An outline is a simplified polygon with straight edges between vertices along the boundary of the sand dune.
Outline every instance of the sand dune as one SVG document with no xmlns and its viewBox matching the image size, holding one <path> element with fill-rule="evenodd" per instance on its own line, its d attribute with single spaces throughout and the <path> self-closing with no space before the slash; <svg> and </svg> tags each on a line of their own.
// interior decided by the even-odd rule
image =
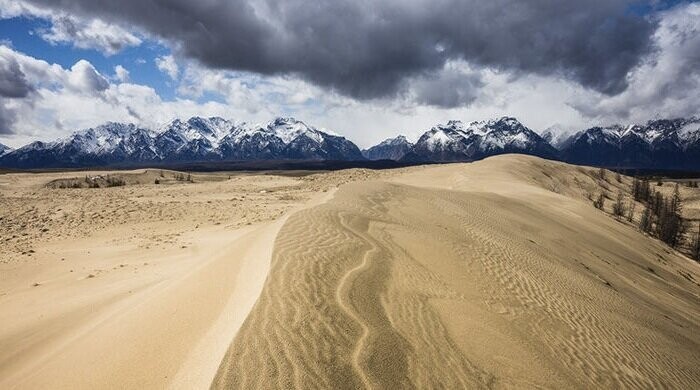
<svg viewBox="0 0 700 390">
<path fill-rule="evenodd" d="M 604 188 L 608 198 L 629 190 L 631 178 L 600 177 L 599 170 L 509 154 L 474 163 L 380 171 L 350 170 L 292 177 L 219 173 L 193 176 L 191 181 L 178 180 L 176 171 L 0 174 L 0 388 L 379 388 L 700 388 L 700 266 L 625 222 L 594 208 L 590 200 Z M 696 218 L 700 190 L 683 188 L 687 217 Z M 88 188 L 84 175 L 105 186 L 119 178 L 119 187 Z M 671 183 L 657 188 L 670 192 Z"/>
<path fill-rule="evenodd" d="M 0 175 L 0 230 L 3 242 L 0 257 L 0 388 L 206 388 L 210 384 L 232 338 L 255 302 L 267 276 L 274 240 L 286 217 L 300 208 L 315 204 L 330 196 L 337 182 L 364 177 L 362 170 L 297 178 L 261 175 L 197 175 L 192 183 L 153 184 L 153 178 L 161 175 L 159 171 L 137 171 L 129 173 L 90 172 L 88 177 L 122 175 L 127 185 L 113 188 L 56 188 L 57 180 L 74 180 L 71 173 Z"/>
<path fill-rule="evenodd" d="M 520 156 L 503 156 L 472 164 L 411 169 L 393 179 L 343 185 L 330 202 L 293 215 L 277 236 L 271 270 L 260 298 L 231 345 L 214 381 L 215 388 L 408 388 L 537 387 L 560 388 L 622 387 L 643 388 L 696 388 L 700 383 L 700 334 L 699 265 L 592 207 L 586 198 L 596 185 L 595 170 Z M 626 188 L 628 178 L 614 188 Z"/>
</svg>

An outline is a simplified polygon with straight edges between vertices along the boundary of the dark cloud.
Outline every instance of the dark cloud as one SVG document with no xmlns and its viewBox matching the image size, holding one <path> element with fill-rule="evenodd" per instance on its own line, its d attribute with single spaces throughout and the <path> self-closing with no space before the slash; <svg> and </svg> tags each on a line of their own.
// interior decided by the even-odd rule
<svg viewBox="0 0 700 390">
<path fill-rule="evenodd" d="M 10 56 L 0 55 L 0 135 L 7 135 L 15 133 L 12 128 L 17 119 L 17 115 L 15 111 L 10 108 L 10 100 L 15 100 L 28 97 L 34 90 L 33 86 L 28 82 L 25 75 L 16 59 Z"/>
<path fill-rule="evenodd" d="M 33 91 L 33 87 L 28 82 L 25 75 L 16 59 L 8 56 L 0 56 L 0 96 L 6 98 L 23 98 Z"/>
<path fill-rule="evenodd" d="M 628 77 L 629 89 L 615 96 L 580 95 L 569 104 L 584 116 L 594 121 L 635 121 L 642 122 L 650 118 L 667 117 L 684 117 L 698 115 L 700 96 L 700 15 L 700 3 L 693 3 L 666 10 L 659 14 L 659 25 L 652 38 L 656 51 L 653 56 L 632 71 Z"/>
<path fill-rule="evenodd" d="M 562 76 L 607 94 L 616 94 L 626 89 L 626 75 L 650 49 L 650 36 L 655 28 L 655 22 L 632 11 L 631 0 L 552 1 L 548 0 L 381 0 L 258 0 L 202 1 L 180 0 L 161 1 L 145 0 L 29 0 L 33 3 L 62 10 L 75 15 L 94 16 L 141 29 L 171 42 L 180 53 L 215 68 L 253 71 L 264 74 L 296 74 L 317 84 L 357 98 L 373 98 L 395 94 L 406 78 L 442 69 L 447 60 L 464 60 L 475 66 L 483 66 L 510 71 Z"/>
<path fill-rule="evenodd" d="M 16 113 L 6 107 L 6 99 L 1 97 L 0 98 L 0 135 L 6 135 L 15 134 L 12 128 L 17 119 Z"/>
<path fill-rule="evenodd" d="M 444 108 L 450 108 L 469 105 L 476 100 L 482 87 L 485 85 L 479 72 L 467 72 L 456 69 L 449 68 L 442 71 L 412 79 L 406 88 L 410 101 L 420 104 L 429 105 Z"/>
<path fill-rule="evenodd" d="M 13 112 L 6 109 L 3 103 L 0 99 L 0 135 L 9 135 L 14 134 L 12 128 L 12 124 L 16 121 L 16 116 Z"/>
</svg>

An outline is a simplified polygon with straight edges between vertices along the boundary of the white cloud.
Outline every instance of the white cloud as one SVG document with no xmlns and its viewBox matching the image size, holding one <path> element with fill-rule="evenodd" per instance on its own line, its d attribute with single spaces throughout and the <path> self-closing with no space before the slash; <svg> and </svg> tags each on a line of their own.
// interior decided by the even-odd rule
<svg viewBox="0 0 700 390">
<path fill-rule="evenodd" d="M 68 16 L 61 16 L 59 17 L 51 17 L 52 25 L 49 29 L 39 31 L 39 35 L 48 42 L 54 44 L 61 44 L 68 43 L 82 49 L 95 49 L 107 55 L 112 55 L 118 53 L 126 47 L 137 46 L 141 44 L 142 40 L 138 37 L 117 26 L 108 24 L 101 20 L 95 19 L 88 21 L 84 21 Z"/>
<path fill-rule="evenodd" d="M 107 79 L 98 72 L 91 63 L 85 60 L 80 60 L 72 66 L 68 76 L 68 81 L 67 86 L 79 92 L 87 94 L 95 94 L 106 90 L 109 86 Z"/>
<path fill-rule="evenodd" d="M 171 55 L 167 55 L 158 57 L 154 60 L 156 65 L 159 70 L 167 74 L 171 79 L 176 80 L 179 74 L 179 68 L 173 56 Z"/>
<path fill-rule="evenodd" d="M 121 82 L 128 82 L 129 80 L 129 76 L 130 74 L 128 70 L 121 65 L 116 65 L 118 66 L 115 66 L 115 79 Z"/>
<path fill-rule="evenodd" d="M 95 49 L 106 55 L 113 55 L 126 48 L 140 45 L 143 41 L 138 36 L 117 25 L 111 24 L 99 19 L 85 19 L 46 9 L 37 7 L 19 0 L 0 0 L 0 18 L 10 18 L 20 16 L 38 17 L 50 21 L 51 25 L 47 28 L 38 30 L 38 35 L 43 39 L 52 44 L 70 44 L 77 48 L 86 49 Z"/>
</svg>

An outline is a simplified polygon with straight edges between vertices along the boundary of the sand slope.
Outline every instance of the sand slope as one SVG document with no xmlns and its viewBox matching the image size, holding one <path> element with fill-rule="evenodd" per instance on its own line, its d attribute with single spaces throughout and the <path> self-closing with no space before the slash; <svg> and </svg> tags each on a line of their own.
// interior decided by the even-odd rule
<svg viewBox="0 0 700 390">
<path fill-rule="evenodd" d="M 521 156 L 500 156 L 476 163 L 409 169 L 393 180 L 369 181 L 342 186 L 331 201 L 293 215 L 282 228 L 276 240 L 271 270 L 257 303 L 228 350 L 214 382 L 214 388 L 420 388 L 533 387 L 566 388 L 619 387 L 630 388 L 697 388 L 700 384 L 700 269 L 697 264 L 592 207 L 587 199 L 596 188 L 595 170 Z M 628 178 L 610 185 L 612 192 L 629 184 Z"/>
<path fill-rule="evenodd" d="M 0 375 L 0 388 L 44 389 L 49 388 L 208 388 L 230 343 L 262 289 L 269 267 L 274 241 L 287 216 L 299 209 L 327 199 L 338 182 L 364 177 L 361 170 L 299 178 L 261 175 L 197 175 L 193 183 L 153 184 L 154 177 L 162 178 L 159 170 L 104 174 L 127 176 L 128 186 L 93 189 L 58 189 L 49 185 L 77 173 L 16 174 L 0 175 Z M 90 177 L 104 173 L 89 172 Z"/>
</svg>

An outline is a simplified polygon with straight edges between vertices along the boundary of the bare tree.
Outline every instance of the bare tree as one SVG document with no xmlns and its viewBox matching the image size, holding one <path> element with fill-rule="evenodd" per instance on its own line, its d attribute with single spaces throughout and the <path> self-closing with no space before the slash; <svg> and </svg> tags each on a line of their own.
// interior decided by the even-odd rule
<svg viewBox="0 0 700 390">
<path fill-rule="evenodd" d="M 653 218 L 651 210 L 649 206 L 647 205 L 648 206 L 644 209 L 640 218 L 639 229 L 646 233 L 651 233 L 653 221 Z"/>
<path fill-rule="evenodd" d="M 651 189 L 648 180 L 644 179 L 645 180 L 640 180 L 635 177 L 633 181 L 632 190 L 634 200 L 641 202 L 645 202 L 649 201 L 651 194 Z"/>
<path fill-rule="evenodd" d="M 620 191 L 617 196 L 615 203 L 613 205 L 613 214 L 618 220 L 624 216 L 625 212 L 624 196 L 622 192 Z"/>
<path fill-rule="evenodd" d="M 673 195 L 668 199 L 658 192 L 656 193 L 655 202 L 655 208 L 654 212 L 656 219 L 655 231 L 658 238 L 672 247 L 676 247 L 682 243 L 686 227 L 685 220 L 681 217 L 682 207 L 682 201 L 677 184 Z"/>
<path fill-rule="evenodd" d="M 700 261 L 700 222 L 698 225 L 698 230 L 693 240 L 691 247 L 691 257 L 697 261 Z"/>
<path fill-rule="evenodd" d="M 633 222 L 635 209 L 636 207 L 636 203 L 634 200 L 630 200 L 630 204 L 627 211 L 627 215 L 626 218 L 628 222 Z"/>
<path fill-rule="evenodd" d="M 600 167 L 598 171 L 598 175 L 601 180 L 607 181 L 606 172 L 606 170 L 602 167 Z"/>
<path fill-rule="evenodd" d="M 594 207 L 598 208 L 596 209 L 604 210 L 605 197 L 603 192 L 601 192 L 598 197 L 593 203 Z"/>
</svg>

